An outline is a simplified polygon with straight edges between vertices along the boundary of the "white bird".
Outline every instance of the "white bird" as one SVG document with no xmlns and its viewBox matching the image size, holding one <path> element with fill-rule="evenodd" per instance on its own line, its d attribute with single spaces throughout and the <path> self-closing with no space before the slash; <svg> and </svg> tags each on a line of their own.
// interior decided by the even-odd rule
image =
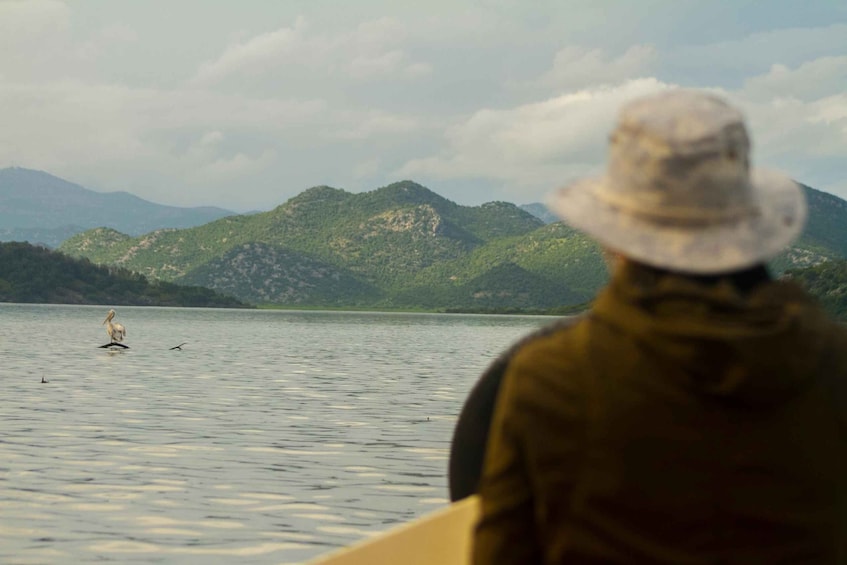
<svg viewBox="0 0 847 565">
<path fill-rule="evenodd" d="M 126 335 L 126 330 L 124 326 L 118 323 L 112 323 L 112 319 L 115 317 L 116 313 L 114 309 L 110 309 L 103 323 L 103 324 L 107 324 L 106 329 L 107 333 L 110 337 L 113 343 L 122 341 Z"/>
</svg>

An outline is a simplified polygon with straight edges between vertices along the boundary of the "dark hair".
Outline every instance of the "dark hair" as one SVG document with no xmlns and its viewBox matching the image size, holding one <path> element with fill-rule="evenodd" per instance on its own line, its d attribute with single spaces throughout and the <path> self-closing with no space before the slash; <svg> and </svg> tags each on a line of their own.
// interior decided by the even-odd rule
<svg viewBox="0 0 847 565">
<path fill-rule="evenodd" d="M 714 286 L 723 282 L 730 282 L 741 294 L 747 294 L 760 284 L 773 279 L 766 265 L 760 264 L 741 270 L 705 275 L 681 272 L 651 266 L 635 261 L 630 261 L 632 268 L 642 277 L 657 280 L 669 276 L 682 277 L 704 286 Z"/>
</svg>

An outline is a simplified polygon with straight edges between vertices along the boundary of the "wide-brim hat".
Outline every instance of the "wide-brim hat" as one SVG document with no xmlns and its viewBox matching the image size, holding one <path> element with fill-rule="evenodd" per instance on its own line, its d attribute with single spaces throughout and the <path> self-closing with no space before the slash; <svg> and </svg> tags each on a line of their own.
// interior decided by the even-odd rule
<svg viewBox="0 0 847 565">
<path fill-rule="evenodd" d="M 648 265 L 697 274 L 710 274 L 739 270 L 767 260 L 779 253 L 801 233 L 806 217 L 806 202 L 801 188 L 787 176 L 775 171 L 751 168 L 749 160 L 750 143 L 741 113 L 716 96 L 698 91 L 675 89 L 632 101 L 623 108 L 611 137 L 607 170 L 603 176 L 580 180 L 554 192 L 548 202 L 552 210 L 572 226 L 583 231 L 608 248 Z"/>
</svg>

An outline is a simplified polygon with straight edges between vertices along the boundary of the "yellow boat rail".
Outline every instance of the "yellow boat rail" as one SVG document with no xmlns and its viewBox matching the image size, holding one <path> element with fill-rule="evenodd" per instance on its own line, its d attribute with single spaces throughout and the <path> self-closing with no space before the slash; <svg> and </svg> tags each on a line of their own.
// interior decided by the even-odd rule
<svg viewBox="0 0 847 565">
<path fill-rule="evenodd" d="M 399 525 L 373 537 L 334 551 L 307 562 L 306 565 L 466 565 L 470 563 L 472 534 L 479 512 L 478 496 L 471 496 L 407 523 Z"/>
</svg>

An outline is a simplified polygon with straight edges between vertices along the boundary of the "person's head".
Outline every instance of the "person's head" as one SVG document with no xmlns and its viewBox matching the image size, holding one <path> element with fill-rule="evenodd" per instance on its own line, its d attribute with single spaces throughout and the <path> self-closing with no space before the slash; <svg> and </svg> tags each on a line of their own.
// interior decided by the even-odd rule
<svg viewBox="0 0 847 565">
<path fill-rule="evenodd" d="M 623 108 L 611 137 L 607 170 L 602 177 L 582 180 L 553 193 L 549 206 L 569 224 L 595 238 L 605 248 L 629 260 L 660 269 L 697 276 L 737 272 L 759 266 L 779 252 L 800 234 L 806 217 L 806 204 L 800 187 L 784 174 L 750 167 L 750 142 L 741 113 L 719 98 L 707 93 L 675 88 L 632 101 Z"/>
</svg>

